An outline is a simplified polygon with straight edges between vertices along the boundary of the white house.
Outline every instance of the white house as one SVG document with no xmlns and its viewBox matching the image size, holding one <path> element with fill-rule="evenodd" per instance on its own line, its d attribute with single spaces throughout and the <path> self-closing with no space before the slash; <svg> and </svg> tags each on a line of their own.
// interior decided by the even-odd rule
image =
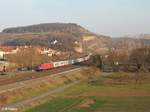
<svg viewBox="0 0 150 112">
<path fill-rule="evenodd" d="M 14 54 L 18 52 L 19 50 L 19 48 L 16 48 L 16 49 L 5 51 L 3 51 L 5 55 L 6 54 Z"/>
<path fill-rule="evenodd" d="M 3 59 L 4 57 L 4 52 L 2 51 L 0 51 L 0 59 Z"/>
<path fill-rule="evenodd" d="M 42 54 L 46 54 L 51 57 L 52 55 L 56 53 L 56 51 L 52 49 L 48 48 L 49 49 L 45 49 L 40 53 Z"/>
</svg>

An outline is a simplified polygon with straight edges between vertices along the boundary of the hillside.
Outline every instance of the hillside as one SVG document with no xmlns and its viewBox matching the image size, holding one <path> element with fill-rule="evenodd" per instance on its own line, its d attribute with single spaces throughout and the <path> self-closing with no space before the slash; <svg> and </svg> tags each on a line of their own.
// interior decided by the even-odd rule
<svg viewBox="0 0 150 112">
<path fill-rule="evenodd" d="M 139 38 L 146 39 L 150 39 L 150 34 L 143 34 L 139 36 Z"/>
<path fill-rule="evenodd" d="M 55 32 L 59 33 L 62 32 L 79 33 L 77 34 L 85 33 L 89 33 L 89 31 L 88 31 L 82 27 L 76 24 L 72 23 L 47 23 L 43 24 L 33 25 L 21 27 L 9 28 L 3 30 L 2 32 L 5 33 L 32 33 L 47 32 Z"/>
<path fill-rule="evenodd" d="M 121 37 L 119 38 L 112 38 L 112 43 L 115 48 L 121 49 L 126 48 L 124 49 L 129 48 L 127 49 L 132 49 L 136 48 L 136 47 L 141 45 L 141 43 L 139 39 L 132 38 L 126 37 Z"/>
<path fill-rule="evenodd" d="M 150 45 L 150 35 L 146 34 L 144 35 L 140 35 L 139 38 L 124 37 L 116 38 L 111 38 L 108 36 L 99 35 L 91 32 L 81 26 L 74 23 L 49 23 L 45 24 L 41 24 L 20 27 L 10 28 L 4 29 L 0 35 L 0 45 L 19 46 L 29 45 L 36 46 L 44 46 L 63 51 L 73 50 L 80 51 L 88 51 L 101 53 L 111 47 L 114 47 L 118 49 L 133 49 L 144 44 L 146 45 Z"/>
<path fill-rule="evenodd" d="M 106 47 L 108 43 L 109 37 L 95 34 L 87 30 L 79 25 L 72 23 L 48 23 L 46 24 L 41 24 L 28 26 L 11 28 L 4 29 L 0 35 L 0 45 L 22 46 L 25 45 L 36 45 L 45 46 L 60 50 L 74 50 L 76 46 L 77 47 L 81 47 L 83 43 L 83 41 L 87 43 L 90 49 L 94 49 L 100 47 Z M 89 39 L 84 39 L 89 37 L 93 37 Z"/>
<path fill-rule="evenodd" d="M 134 49 L 138 47 L 141 47 L 143 45 L 150 46 L 150 39 L 147 39 L 140 36 L 139 38 L 134 37 L 130 38 L 132 37 L 126 37 L 112 38 L 112 43 L 111 41 L 112 46 L 118 49 Z"/>
</svg>

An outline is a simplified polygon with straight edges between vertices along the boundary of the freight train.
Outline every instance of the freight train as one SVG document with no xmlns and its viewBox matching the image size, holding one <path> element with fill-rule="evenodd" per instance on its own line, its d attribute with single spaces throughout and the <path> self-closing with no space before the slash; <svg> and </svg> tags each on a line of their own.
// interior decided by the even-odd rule
<svg viewBox="0 0 150 112">
<path fill-rule="evenodd" d="M 37 66 L 36 71 L 40 71 L 47 70 L 54 68 L 61 67 L 62 66 L 74 64 L 82 62 L 89 60 L 90 56 L 90 54 L 86 56 L 81 58 L 73 59 L 62 61 L 55 62 L 49 63 L 44 63 Z"/>
</svg>

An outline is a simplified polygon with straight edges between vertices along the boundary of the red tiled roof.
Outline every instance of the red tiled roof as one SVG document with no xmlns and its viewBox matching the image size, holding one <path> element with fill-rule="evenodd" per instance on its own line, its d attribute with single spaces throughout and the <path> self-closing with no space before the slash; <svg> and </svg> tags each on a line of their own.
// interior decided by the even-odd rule
<svg viewBox="0 0 150 112">
<path fill-rule="evenodd" d="M 11 51 L 16 49 L 16 47 L 12 46 L 0 46 L 0 50 L 4 52 L 11 52 Z"/>
</svg>

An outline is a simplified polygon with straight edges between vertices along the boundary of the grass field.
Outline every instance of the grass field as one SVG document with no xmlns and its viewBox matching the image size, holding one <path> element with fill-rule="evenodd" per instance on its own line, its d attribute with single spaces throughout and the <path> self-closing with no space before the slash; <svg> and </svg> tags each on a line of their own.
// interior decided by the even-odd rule
<svg viewBox="0 0 150 112">
<path fill-rule="evenodd" d="M 26 112 L 149 112 L 150 97 L 92 97 L 68 98 L 59 98 L 61 97 L 54 99 L 53 100 L 39 106 L 28 111 Z M 82 102 L 86 101 L 87 98 L 94 101 L 94 103 L 85 107 L 84 106 L 82 107 L 80 106 Z"/>
<path fill-rule="evenodd" d="M 68 89 L 62 93 L 55 94 L 53 99 L 52 99 L 41 105 L 32 108 L 26 111 L 27 112 L 150 112 L 149 106 L 150 104 L 150 78 L 149 74 L 144 75 L 144 77 L 140 78 L 140 79 L 137 83 L 136 81 L 132 74 L 124 73 L 120 76 L 123 76 L 123 80 L 120 81 L 120 78 L 118 81 L 118 74 L 120 73 L 114 73 L 108 76 L 103 76 L 91 77 L 87 80 L 83 82 Z"/>
</svg>

